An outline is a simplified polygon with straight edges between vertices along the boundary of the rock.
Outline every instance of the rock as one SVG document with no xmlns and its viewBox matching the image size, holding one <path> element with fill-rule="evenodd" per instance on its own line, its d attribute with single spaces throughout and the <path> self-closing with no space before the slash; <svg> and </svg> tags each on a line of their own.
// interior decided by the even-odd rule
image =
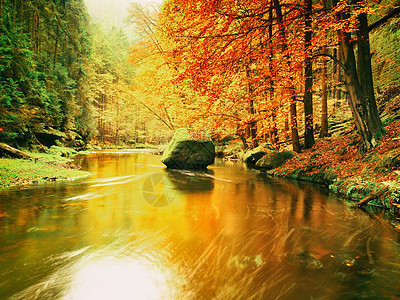
<svg viewBox="0 0 400 300">
<path fill-rule="evenodd" d="M 50 127 L 49 128 L 38 130 L 34 132 L 35 135 L 39 142 L 43 145 L 49 147 L 56 145 L 56 140 L 64 139 L 68 137 L 67 136 L 66 134 L 58 130 L 57 130 Z"/>
<path fill-rule="evenodd" d="M 311 270 L 319 270 L 323 268 L 323 265 L 318 258 L 317 258 L 311 254 L 302 254 L 298 256 L 299 262 L 300 267 L 304 269 Z"/>
<path fill-rule="evenodd" d="M 163 154 L 161 160 L 168 168 L 177 169 L 192 169 L 190 170 L 204 169 L 209 165 L 213 164 L 215 159 L 215 147 L 212 141 L 207 137 L 196 134 L 184 128 L 178 129 Z"/>
<path fill-rule="evenodd" d="M 315 270 L 320 270 L 324 267 L 320 260 L 313 255 L 309 253 L 302 253 L 298 254 L 287 254 L 288 263 L 291 265 L 297 266 L 301 268 L 302 269 L 308 270 L 312 270 L 317 271 Z"/>
<path fill-rule="evenodd" d="M 256 162 L 255 166 L 259 169 L 267 170 L 271 170 L 281 166 L 296 155 L 294 152 L 290 151 L 274 151 L 265 155 Z"/>
<path fill-rule="evenodd" d="M 225 157 L 224 156 L 224 152 L 222 150 L 218 150 L 217 152 L 216 150 L 216 157 L 221 158 Z"/>
<path fill-rule="evenodd" d="M 265 155 L 271 151 L 276 150 L 271 146 L 267 144 L 262 144 L 254 149 L 246 152 L 244 155 L 243 160 L 248 166 L 253 167 L 255 166 L 256 162 L 262 158 Z"/>
<path fill-rule="evenodd" d="M 52 146 L 50 149 L 50 153 L 57 155 L 59 155 L 63 157 L 69 158 L 75 156 L 77 153 L 77 151 L 71 148 L 65 147 Z"/>
</svg>

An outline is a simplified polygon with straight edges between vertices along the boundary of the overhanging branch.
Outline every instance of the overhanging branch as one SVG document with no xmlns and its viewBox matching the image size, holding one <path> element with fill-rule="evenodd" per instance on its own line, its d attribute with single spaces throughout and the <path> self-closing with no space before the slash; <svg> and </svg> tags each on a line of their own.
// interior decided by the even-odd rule
<svg viewBox="0 0 400 300">
<path fill-rule="evenodd" d="M 312 60 L 316 59 L 314 58 L 323 57 L 327 57 L 331 59 L 337 64 L 347 73 L 346 70 L 347 70 L 344 64 L 340 62 L 337 58 L 332 55 L 324 53 L 317 53 L 319 54 L 315 54 L 312 56 Z"/>
</svg>

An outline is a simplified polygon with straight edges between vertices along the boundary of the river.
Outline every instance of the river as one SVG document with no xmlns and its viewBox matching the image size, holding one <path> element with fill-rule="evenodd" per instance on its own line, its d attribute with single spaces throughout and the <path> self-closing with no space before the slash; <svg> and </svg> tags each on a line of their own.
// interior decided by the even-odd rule
<svg viewBox="0 0 400 300">
<path fill-rule="evenodd" d="M 358 209 L 354 209 L 321 187 L 285 180 L 272 179 L 247 169 L 243 164 L 219 161 L 204 172 L 166 170 L 160 161 L 160 157 L 141 151 L 100 151 L 77 159 L 77 163 L 93 174 L 88 178 L 74 181 L 58 182 L 15 188 L 0 192 L 0 299 L 269 299 L 400 299 L 400 235 L 382 215 L 372 215 Z"/>
</svg>

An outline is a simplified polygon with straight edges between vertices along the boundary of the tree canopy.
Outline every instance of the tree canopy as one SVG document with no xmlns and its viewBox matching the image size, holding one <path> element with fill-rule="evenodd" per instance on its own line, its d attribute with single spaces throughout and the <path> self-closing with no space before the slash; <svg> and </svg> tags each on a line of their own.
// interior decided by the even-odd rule
<svg viewBox="0 0 400 300">
<path fill-rule="evenodd" d="M 328 111 L 333 108 L 338 98 L 346 98 L 357 129 L 367 149 L 375 146 L 383 130 L 375 98 L 369 38 L 368 16 L 374 14 L 374 24 L 381 21 L 376 13 L 378 5 L 368 1 L 323 1 L 260 0 L 254 1 L 166 0 L 159 11 L 143 7 L 136 2 L 130 5 L 128 21 L 136 30 L 131 41 L 122 30 L 114 27 L 107 30 L 91 22 L 82 0 L 47 1 L 43 0 L 1 0 L 0 66 L 0 140 L 15 145 L 26 146 L 35 141 L 37 132 L 49 128 L 65 132 L 69 141 L 79 140 L 113 143 L 164 142 L 177 127 L 190 127 L 209 131 L 216 139 L 231 135 L 241 140 L 245 148 L 267 141 L 278 145 L 290 140 L 295 151 L 313 146 L 315 133 L 321 128 L 321 138 L 328 135 Z"/>
</svg>

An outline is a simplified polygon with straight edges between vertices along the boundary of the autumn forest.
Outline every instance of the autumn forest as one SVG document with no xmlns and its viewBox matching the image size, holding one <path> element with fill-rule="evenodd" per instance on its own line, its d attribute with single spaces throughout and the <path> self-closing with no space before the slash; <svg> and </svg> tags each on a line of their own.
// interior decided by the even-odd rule
<svg viewBox="0 0 400 300">
<path fill-rule="evenodd" d="M 36 143 L 38 133 L 50 128 L 66 134 L 71 146 L 82 146 L 91 141 L 98 144 L 133 145 L 139 142 L 166 143 L 174 129 L 181 127 L 200 129 L 212 134 L 216 140 L 229 136 L 237 138 L 247 149 L 267 140 L 274 144 L 288 141 L 296 152 L 314 145 L 316 137 L 329 136 L 329 117 L 342 98 L 349 106 L 340 108 L 349 111 L 366 149 L 374 147 L 382 134 L 382 126 L 375 98 L 371 52 L 370 33 L 379 22 L 388 22 L 394 15 L 392 5 L 365 1 L 240 1 L 166 1 L 158 10 L 132 3 L 128 20 L 136 32 L 135 40 L 131 43 L 122 29 L 114 28 L 106 32 L 100 25 L 92 23 L 82 0 L 33 1 L 21 0 L 1 0 L 1 58 L 0 140 L 15 146 L 26 147 Z"/>
</svg>

